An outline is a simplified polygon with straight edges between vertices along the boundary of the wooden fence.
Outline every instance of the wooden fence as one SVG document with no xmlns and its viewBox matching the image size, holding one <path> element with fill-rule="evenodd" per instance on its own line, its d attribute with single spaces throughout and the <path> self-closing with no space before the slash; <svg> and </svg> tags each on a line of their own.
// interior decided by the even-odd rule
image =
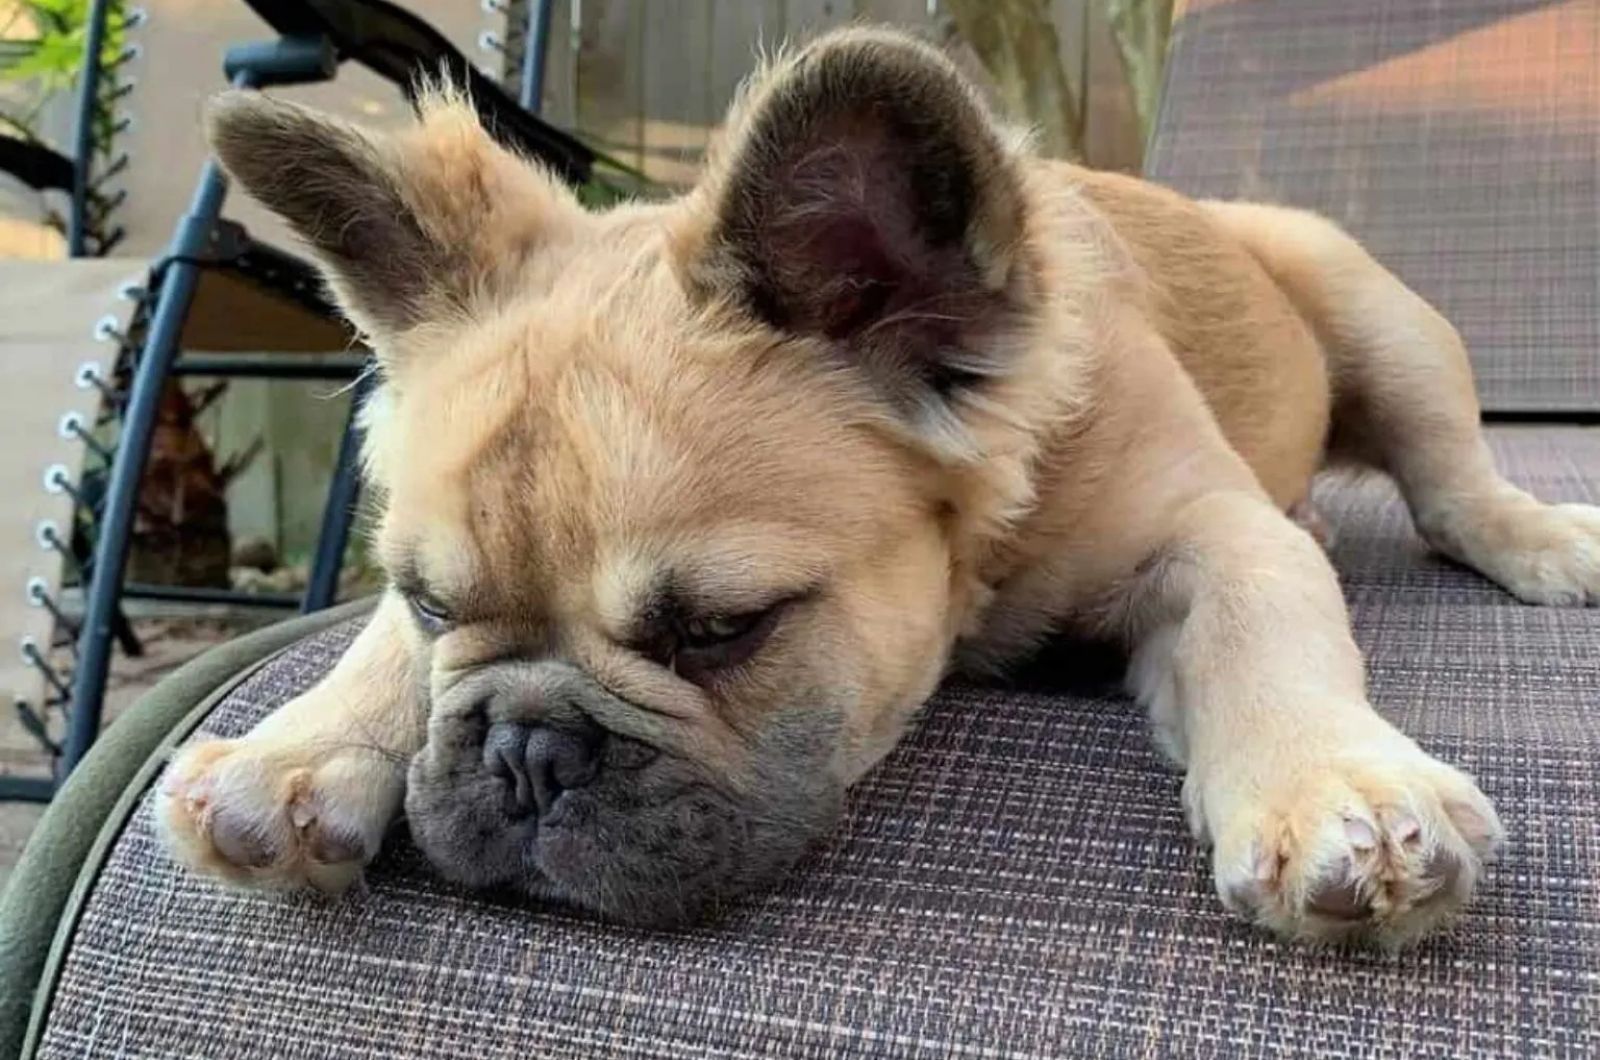
<svg viewBox="0 0 1600 1060">
<path fill-rule="evenodd" d="M 545 116 L 558 124 L 582 131 L 618 158 L 673 186 L 691 182 L 704 148 L 741 79 L 752 69 L 757 48 L 806 39 L 821 31 L 859 19 L 894 24 L 960 50 L 943 0 L 554 0 L 544 99 Z M 1132 97 L 1104 13 L 1105 5 L 1097 0 L 1052 0 L 1051 12 L 1066 77 L 1085 114 L 1084 154 L 1092 165 L 1137 171 L 1142 157 L 1140 129 Z"/>
</svg>

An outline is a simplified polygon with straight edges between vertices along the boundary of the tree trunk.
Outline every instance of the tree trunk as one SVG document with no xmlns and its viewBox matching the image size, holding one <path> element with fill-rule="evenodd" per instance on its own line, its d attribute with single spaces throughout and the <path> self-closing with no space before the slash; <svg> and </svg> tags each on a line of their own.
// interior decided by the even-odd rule
<svg viewBox="0 0 1600 1060">
<path fill-rule="evenodd" d="M 230 540 L 228 528 L 226 492 L 227 476 L 219 467 L 197 424 L 195 403 L 176 381 L 169 382 L 162 395 L 150 455 L 140 487 L 128 568 L 129 581 L 225 588 L 229 583 Z"/>
<path fill-rule="evenodd" d="M 1155 123 L 1163 81 L 1164 68 L 1173 12 L 1173 0 L 1106 0 L 1108 21 L 1121 57 L 1123 68 L 1131 88 L 1144 142 L 1148 145 Z"/>
<path fill-rule="evenodd" d="M 949 0 L 948 8 L 958 34 L 968 43 L 993 79 L 1007 116 L 1036 128 L 1040 151 L 1054 157 L 1078 159 L 1082 158 L 1083 112 L 1062 66 L 1059 40 L 1046 0 Z"/>
</svg>

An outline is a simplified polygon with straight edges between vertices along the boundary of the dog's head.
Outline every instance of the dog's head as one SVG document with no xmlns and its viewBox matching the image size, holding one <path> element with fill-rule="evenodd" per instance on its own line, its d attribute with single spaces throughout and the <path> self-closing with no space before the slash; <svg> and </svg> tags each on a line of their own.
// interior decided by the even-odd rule
<svg viewBox="0 0 1600 1060">
<path fill-rule="evenodd" d="M 369 476 L 384 505 L 377 550 L 412 613 L 429 713 L 428 744 L 411 765 L 407 806 L 412 832 L 441 872 L 475 885 L 510 885 L 636 920 L 673 920 L 778 874 L 833 823 L 845 787 L 887 751 L 938 680 L 974 601 L 970 548 L 975 522 L 1000 523 L 1026 494 L 1026 453 L 1014 420 L 1030 399 L 1012 369 L 1031 354 L 1040 316 L 1017 153 L 952 66 L 931 49 L 893 35 L 856 29 L 772 64 L 733 110 L 726 142 L 699 188 L 678 201 L 589 213 L 551 177 L 494 144 L 463 101 L 441 93 L 408 132 L 380 138 L 285 103 L 230 93 L 212 108 L 212 142 L 233 177 L 297 228 L 319 255 L 341 304 L 378 351 L 383 381 L 367 412 Z"/>
</svg>

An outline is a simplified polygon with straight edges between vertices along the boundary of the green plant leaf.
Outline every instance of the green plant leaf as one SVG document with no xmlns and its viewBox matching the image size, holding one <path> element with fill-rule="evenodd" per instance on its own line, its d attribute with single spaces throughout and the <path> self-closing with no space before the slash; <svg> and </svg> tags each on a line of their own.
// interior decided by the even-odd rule
<svg viewBox="0 0 1600 1060">
<path fill-rule="evenodd" d="M 4 77 L 10 80 L 23 80 L 38 78 L 46 91 L 58 90 L 71 82 L 77 71 L 83 48 L 82 38 L 75 34 L 66 36 L 52 36 L 39 39 L 30 53 L 19 57 L 5 66 Z"/>
<path fill-rule="evenodd" d="M 0 41 L 0 71 L 8 69 L 17 62 L 32 55 L 39 49 L 40 43 L 37 39 L 9 39 Z"/>
<path fill-rule="evenodd" d="M 82 69 L 91 0 L 20 0 L 11 8 L 13 16 L 4 27 L 11 36 L 0 42 L 0 82 L 34 82 L 37 89 L 34 113 L 38 112 L 44 100 L 72 85 Z M 124 36 L 120 9 L 114 6 L 108 15 L 101 60 L 107 64 L 122 52 Z M 32 137 L 33 115 L 13 114 L 4 116 L 10 125 L 26 130 Z M 31 30 L 32 36 L 22 35 Z"/>
<path fill-rule="evenodd" d="M 1156 120 L 1173 14 L 1173 0 L 1106 0 L 1107 18 L 1132 92 L 1144 140 L 1147 144 Z"/>
</svg>

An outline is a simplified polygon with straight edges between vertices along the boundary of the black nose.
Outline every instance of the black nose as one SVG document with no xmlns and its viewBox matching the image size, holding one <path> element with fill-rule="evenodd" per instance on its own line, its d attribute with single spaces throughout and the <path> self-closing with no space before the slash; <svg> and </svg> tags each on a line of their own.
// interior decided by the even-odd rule
<svg viewBox="0 0 1600 1060">
<path fill-rule="evenodd" d="M 490 726 L 483 748 L 483 762 L 488 771 L 506 782 L 514 806 L 522 814 L 538 813 L 541 817 L 549 812 L 561 792 L 591 784 L 598 772 L 601 733 L 596 727 L 582 730 L 512 722 L 497 722 Z"/>
</svg>

